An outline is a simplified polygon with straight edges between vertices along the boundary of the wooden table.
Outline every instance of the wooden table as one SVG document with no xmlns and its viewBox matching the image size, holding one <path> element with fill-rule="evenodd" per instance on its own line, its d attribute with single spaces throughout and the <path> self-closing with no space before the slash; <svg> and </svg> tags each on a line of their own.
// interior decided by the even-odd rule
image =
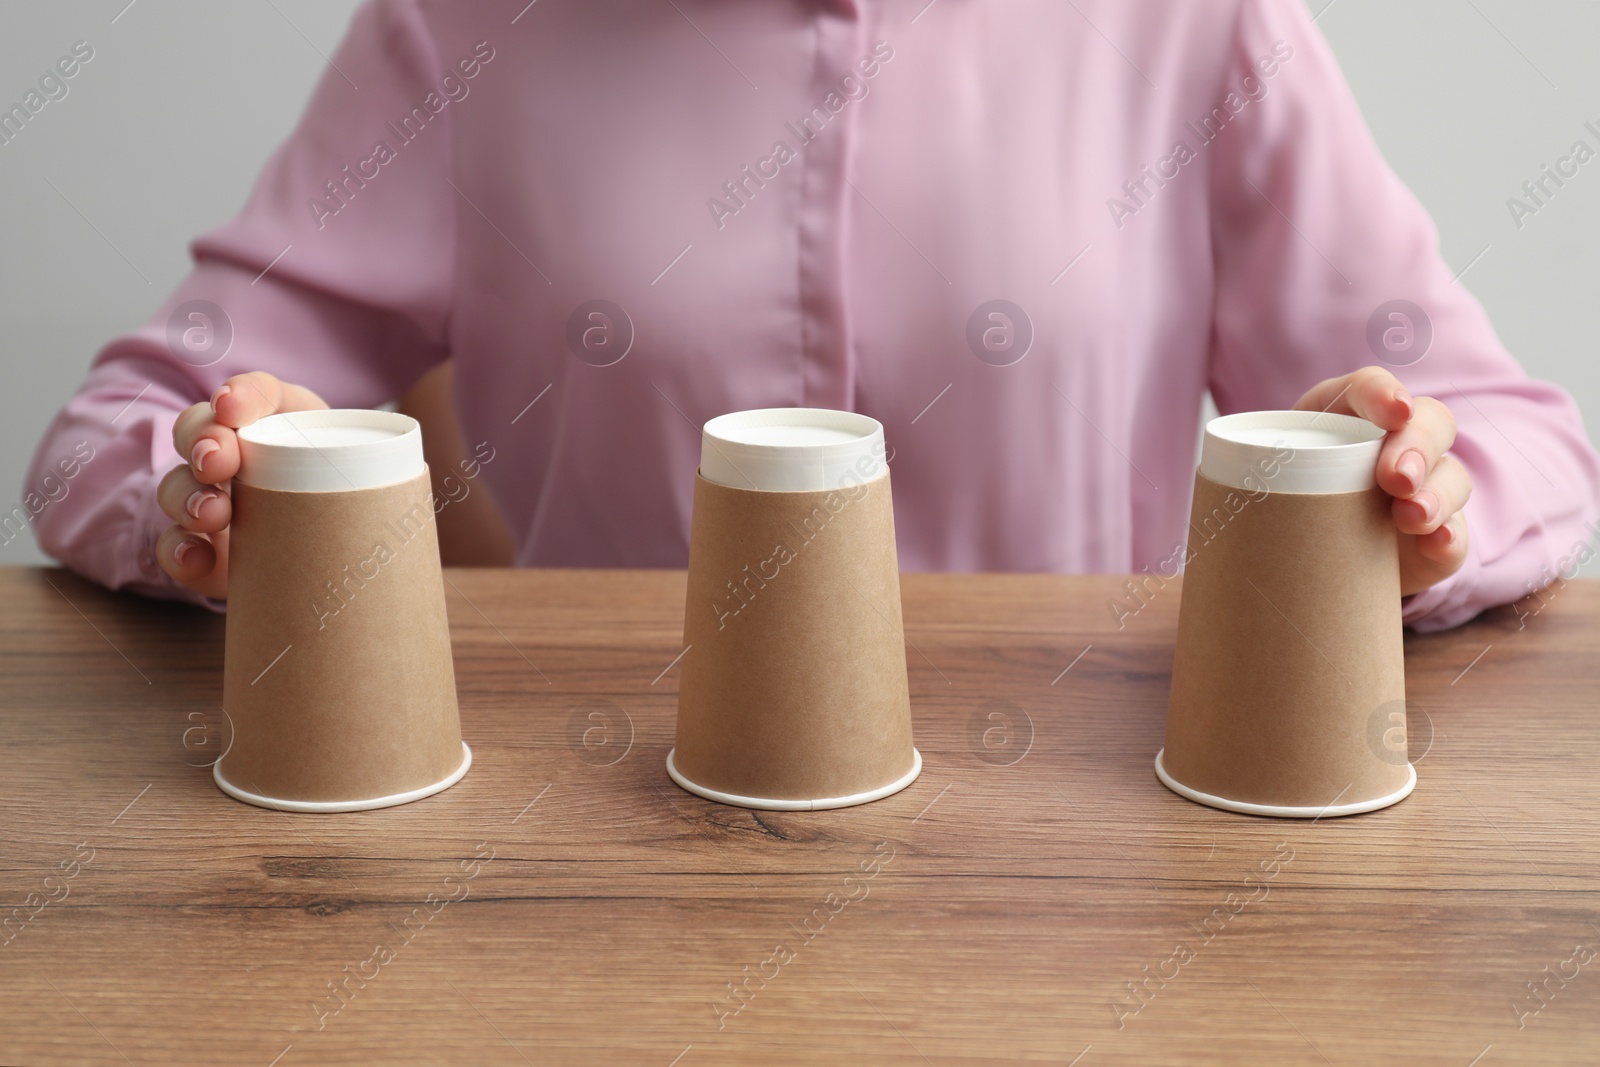
<svg viewBox="0 0 1600 1067">
<path fill-rule="evenodd" d="M 1158 785 L 1150 762 L 1161 741 L 1179 593 L 1171 587 L 1118 630 L 1106 605 L 1118 577 L 906 576 L 904 610 L 922 778 L 902 794 L 861 808 L 817 813 L 759 813 L 714 805 L 676 789 L 662 767 L 672 737 L 684 576 L 658 572 L 448 572 L 463 725 L 477 760 L 462 784 L 422 803 L 370 814 L 292 815 L 246 807 L 218 792 L 207 769 L 218 744 L 223 621 L 200 610 L 105 593 L 61 571 L 1 570 L 0 893 L 14 908 L 0 955 L 0 1062 L 8 1064 L 677 1064 L 939 1063 L 1472 1065 L 1600 1063 L 1600 764 L 1600 584 L 1578 582 L 1445 635 L 1407 638 L 1419 786 L 1411 799 L 1381 813 L 1309 823 L 1229 815 L 1185 802 Z"/>
</svg>

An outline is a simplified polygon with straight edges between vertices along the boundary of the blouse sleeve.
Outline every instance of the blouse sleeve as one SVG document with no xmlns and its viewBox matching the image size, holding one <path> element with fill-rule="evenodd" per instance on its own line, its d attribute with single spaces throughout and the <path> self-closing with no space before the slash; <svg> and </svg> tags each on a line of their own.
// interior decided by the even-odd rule
<svg viewBox="0 0 1600 1067">
<path fill-rule="evenodd" d="M 416 0 L 374 0 L 361 7 L 292 134 L 271 156 L 239 216 L 193 243 L 194 270 L 142 329 L 115 339 L 100 352 L 83 384 L 50 425 L 31 464 L 23 496 L 42 547 L 70 567 L 110 587 L 187 600 L 200 599 L 169 579 L 154 560 L 154 540 L 170 523 L 155 502 L 155 488 L 166 471 L 184 461 L 171 446 L 172 423 L 187 406 L 205 400 L 230 375 L 259 369 L 310 388 L 334 406 L 371 407 L 398 397 L 431 366 L 448 357 L 445 340 L 453 280 L 456 196 L 449 179 L 451 132 L 450 86 L 459 87 L 466 72 L 442 69 Z M 471 64 L 475 77 L 490 72 L 482 63 Z"/>
<path fill-rule="evenodd" d="M 1469 552 L 1457 575 L 1406 601 L 1403 618 L 1420 631 L 1445 629 L 1545 585 L 1584 550 L 1600 505 L 1600 464 L 1572 397 L 1550 383 L 1530 379 L 1496 336 L 1484 311 L 1441 258 L 1432 220 L 1383 160 L 1329 49 L 1299 0 L 1242 0 L 1232 48 L 1212 125 L 1221 127 L 1208 147 L 1216 290 L 1209 384 L 1221 412 L 1288 407 L 1316 381 L 1385 362 L 1413 394 L 1436 396 L 1450 407 L 1459 425 L 1453 452 L 1470 472 L 1475 488 L 1468 506 Z"/>
</svg>

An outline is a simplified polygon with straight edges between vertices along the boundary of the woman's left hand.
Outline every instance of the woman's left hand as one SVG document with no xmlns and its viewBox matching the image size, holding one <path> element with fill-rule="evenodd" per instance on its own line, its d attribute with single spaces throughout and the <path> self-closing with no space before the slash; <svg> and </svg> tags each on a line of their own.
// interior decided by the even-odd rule
<svg viewBox="0 0 1600 1067">
<path fill-rule="evenodd" d="M 1326 380 L 1309 390 L 1294 406 L 1299 410 L 1327 411 L 1361 417 L 1388 431 L 1377 465 L 1377 484 L 1393 498 L 1391 512 L 1400 536 L 1401 595 L 1416 594 L 1454 574 L 1464 563 L 1468 542 L 1467 522 L 1462 510 L 1472 491 L 1471 477 L 1462 463 L 1447 452 L 1455 440 L 1455 419 L 1446 405 L 1431 397 L 1413 397 L 1392 373 L 1382 367 L 1370 366 L 1341 377 Z"/>
</svg>

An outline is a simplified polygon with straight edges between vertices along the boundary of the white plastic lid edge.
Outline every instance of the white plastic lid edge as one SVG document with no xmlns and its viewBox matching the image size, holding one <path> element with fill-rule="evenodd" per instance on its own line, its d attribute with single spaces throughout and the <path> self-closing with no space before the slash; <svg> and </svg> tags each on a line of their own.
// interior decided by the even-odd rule
<svg viewBox="0 0 1600 1067">
<path fill-rule="evenodd" d="M 1418 782 L 1414 765 L 1408 764 L 1408 781 L 1403 787 L 1388 795 L 1368 800 L 1320 807 L 1266 805 L 1228 799 L 1203 792 L 1184 785 L 1172 778 L 1164 768 L 1162 748 L 1155 759 L 1155 771 L 1162 784 L 1180 796 L 1203 805 L 1236 813 L 1283 818 L 1307 818 L 1314 819 L 1359 814 L 1381 809 L 1399 802 L 1411 794 Z"/>
<path fill-rule="evenodd" d="M 268 416 L 237 431 L 240 454 L 240 482 L 257 488 L 293 492 L 343 492 L 382 487 L 410 481 L 426 470 L 419 422 L 401 413 L 362 409 L 321 409 Z M 311 433 L 330 429 L 373 429 L 390 431 L 391 436 L 355 443 L 318 445 L 310 441 Z M 296 441 L 292 444 L 278 444 L 279 436 Z M 282 433 L 287 426 L 294 434 Z"/>
<path fill-rule="evenodd" d="M 456 770 L 439 782 L 407 792 L 366 800 L 321 802 L 286 800 L 268 797 L 241 789 L 226 780 L 222 775 L 220 759 L 213 767 L 213 779 L 222 791 L 237 800 L 260 807 L 291 812 L 310 813 L 335 813 L 361 811 L 396 806 L 419 800 L 443 791 L 456 783 L 466 774 L 472 763 L 470 746 L 462 742 L 463 760 Z"/>
<path fill-rule="evenodd" d="M 887 471 L 883 425 L 868 415 L 825 408 L 769 408 L 727 413 L 709 420 L 703 427 L 699 474 L 708 481 L 734 488 L 767 492 L 812 492 L 834 490 L 871 482 Z M 733 440 L 718 432 L 736 426 L 758 426 L 813 427 L 857 433 L 858 437 L 848 440 L 828 439 L 812 444 L 775 445 Z"/>
<path fill-rule="evenodd" d="M 1336 413 L 1300 411 L 1259 411 L 1220 416 L 1207 423 L 1202 443 L 1200 473 L 1211 481 L 1234 488 L 1290 494 L 1326 494 L 1360 492 L 1376 486 L 1376 465 L 1385 437 L 1384 431 L 1366 420 Z M 1245 430 L 1270 431 L 1282 429 L 1287 437 L 1297 430 L 1326 429 L 1349 436 L 1347 443 L 1298 447 L 1285 443 L 1292 455 L 1283 460 L 1278 446 L 1236 440 L 1227 436 L 1227 432 Z"/>
<path fill-rule="evenodd" d="M 701 786 L 688 779 L 674 765 L 675 748 L 668 753 L 666 768 L 673 781 L 687 791 L 715 802 L 746 808 L 765 810 L 814 811 L 849 807 L 876 801 L 905 789 L 919 776 L 922 769 L 922 758 L 919 751 L 913 747 L 913 766 L 905 776 L 885 786 L 869 791 L 846 796 L 811 800 L 752 798 L 727 793 Z"/>
</svg>

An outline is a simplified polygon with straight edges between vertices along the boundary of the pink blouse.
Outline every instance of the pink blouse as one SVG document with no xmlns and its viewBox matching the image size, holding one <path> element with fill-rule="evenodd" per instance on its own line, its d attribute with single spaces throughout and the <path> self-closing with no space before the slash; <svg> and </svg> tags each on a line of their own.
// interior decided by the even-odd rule
<svg viewBox="0 0 1600 1067">
<path fill-rule="evenodd" d="M 1329 50 L 1298 1 L 803 0 L 546 3 L 506 0 L 372 0 L 361 9 L 292 136 L 274 153 L 240 216 L 194 244 L 195 270 L 143 329 L 112 341 L 46 435 L 28 479 L 41 544 L 72 567 L 110 586 L 184 597 L 154 562 L 153 541 L 166 525 L 153 489 L 179 458 L 169 442 L 173 418 L 232 374 L 259 368 L 312 388 L 334 406 L 375 406 L 397 397 L 433 364 L 454 357 L 457 408 L 468 445 L 494 457 L 477 471 L 508 517 L 521 566 L 684 567 L 701 422 L 728 411 L 790 404 L 854 409 L 883 421 L 893 454 L 897 532 L 905 570 L 1095 572 L 1157 570 L 1184 539 L 1202 394 L 1209 386 L 1222 412 L 1290 406 L 1315 381 L 1386 359 L 1411 391 L 1443 398 L 1460 420 L 1455 452 L 1472 472 L 1471 554 L 1459 575 L 1408 601 L 1406 619 L 1430 630 L 1455 624 L 1548 580 L 1586 539 L 1600 500 L 1600 465 L 1568 395 L 1523 373 L 1439 254 L 1429 217 L 1381 159 Z M 69 493 L 39 495 L 76 454 Z"/>
</svg>

